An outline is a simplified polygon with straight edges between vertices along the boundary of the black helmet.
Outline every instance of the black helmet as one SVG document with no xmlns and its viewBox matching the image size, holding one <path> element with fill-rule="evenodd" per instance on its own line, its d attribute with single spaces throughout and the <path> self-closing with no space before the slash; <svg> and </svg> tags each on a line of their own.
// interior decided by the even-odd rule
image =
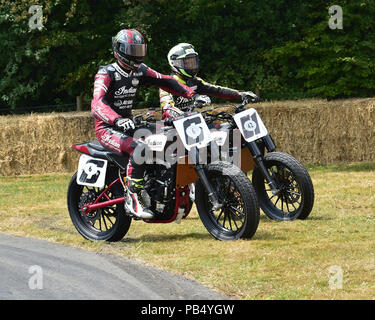
<svg viewBox="0 0 375 320">
<path fill-rule="evenodd" d="M 146 55 L 147 50 L 147 46 L 144 38 L 142 34 L 138 31 L 134 29 L 125 29 L 118 32 L 116 36 L 112 38 L 112 43 L 114 55 L 117 60 L 119 60 L 131 69 L 135 69 L 137 65 L 141 64 Z"/>
<path fill-rule="evenodd" d="M 170 50 L 167 57 L 170 65 L 173 71 L 183 76 L 190 77 L 195 77 L 199 70 L 199 63 L 198 54 L 192 45 L 187 43 L 179 43 Z"/>
</svg>

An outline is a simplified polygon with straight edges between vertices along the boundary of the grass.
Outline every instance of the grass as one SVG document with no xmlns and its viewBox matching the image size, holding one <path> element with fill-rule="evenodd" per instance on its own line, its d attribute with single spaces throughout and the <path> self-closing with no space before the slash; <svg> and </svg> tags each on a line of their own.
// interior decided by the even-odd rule
<svg viewBox="0 0 375 320">
<path fill-rule="evenodd" d="M 194 279 L 226 295 L 240 299 L 375 299 L 375 163 L 339 166 L 316 166 L 308 168 L 314 184 L 316 198 L 314 208 L 309 218 L 303 221 L 283 222 L 270 221 L 263 213 L 256 235 L 250 241 L 221 242 L 213 239 L 204 228 L 195 210 L 180 224 L 148 224 L 135 220 L 124 239 L 118 243 L 93 242 L 83 239 L 73 227 L 66 208 L 66 191 L 70 176 L 66 174 L 40 175 L 13 177 L 0 177 L 0 193 L 2 204 L 0 210 L 0 231 L 8 234 L 39 238 L 71 245 L 93 251 L 114 254 L 138 260 L 153 266 Z M 333 289 L 330 285 L 330 270 L 334 265 L 343 271 L 342 289 Z"/>
</svg>

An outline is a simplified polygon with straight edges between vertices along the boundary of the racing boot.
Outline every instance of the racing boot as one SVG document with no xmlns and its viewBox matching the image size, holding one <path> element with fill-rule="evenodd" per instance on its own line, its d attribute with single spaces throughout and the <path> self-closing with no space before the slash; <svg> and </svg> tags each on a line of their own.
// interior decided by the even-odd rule
<svg viewBox="0 0 375 320">
<path fill-rule="evenodd" d="M 127 177 L 128 185 L 127 183 L 128 188 L 125 197 L 125 210 L 129 212 L 135 216 L 141 219 L 151 219 L 155 216 L 152 211 L 146 208 L 142 194 L 143 188 L 144 187 L 143 183 L 143 179 L 134 179 Z"/>
</svg>

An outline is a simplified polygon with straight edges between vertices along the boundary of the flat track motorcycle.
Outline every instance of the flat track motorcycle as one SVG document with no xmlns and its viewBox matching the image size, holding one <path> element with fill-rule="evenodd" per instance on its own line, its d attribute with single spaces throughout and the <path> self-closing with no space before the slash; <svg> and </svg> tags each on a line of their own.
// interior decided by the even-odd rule
<svg viewBox="0 0 375 320">
<path fill-rule="evenodd" d="M 259 207 L 255 190 L 246 175 L 237 167 L 229 163 L 218 161 L 207 164 L 202 163 L 200 154 L 202 150 L 207 149 L 213 139 L 201 113 L 187 113 L 167 125 L 162 125 L 155 131 L 150 131 L 155 125 L 155 120 L 144 115 L 135 116 L 133 120 L 137 129 L 150 130 L 139 140 L 152 155 L 146 158 L 144 198 L 148 208 L 154 212 L 154 218 L 143 221 L 150 223 L 161 223 L 178 222 L 189 215 L 194 201 L 201 220 L 208 232 L 215 238 L 221 240 L 233 240 L 253 237 L 257 229 L 259 221 Z M 79 161 L 78 170 L 70 180 L 67 195 L 67 205 L 72 222 L 79 233 L 88 240 L 120 241 L 129 230 L 132 219 L 138 219 L 125 211 L 124 204 L 125 177 L 127 157 L 109 150 L 96 141 L 90 141 L 85 143 L 74 145 L 74 149 L 82 153 Z M 183 152 L 178 152 L 175 146 L 183 144 Z"/>
<path fill-rule="evenodd" d="M 241 135 L 239 144 L 241 149 L 241 160 L 239 166 L 244 172 L 248 172 L 252 170 L 252 183 L 256 191 L 260 207 L 268 217 L 275 220 L 286 221 L 297 219 L 306 219 L 311 212 L 314 202 L 314 188 L 309 174 L 302 164 L 292 156 L 288 154 L 276 151 L 276 147 L 274 142 L 256 110 L 252 108 L 246 110 L 245 107 L 250 101 L 246 101 L 235 107 L 234 115 L 223 111 L 216 113 L 212 111 L 220 107 L 215 107 L 202 112 L 208 125 L 217 129 L 215 135 L 217 141 L 222 141 L 218 144 L 224 145 L 223 141 L 230 137 L 229 148 L 233 153 L 233 138 L 234 132 L 239 130 Z"/>
</svg>

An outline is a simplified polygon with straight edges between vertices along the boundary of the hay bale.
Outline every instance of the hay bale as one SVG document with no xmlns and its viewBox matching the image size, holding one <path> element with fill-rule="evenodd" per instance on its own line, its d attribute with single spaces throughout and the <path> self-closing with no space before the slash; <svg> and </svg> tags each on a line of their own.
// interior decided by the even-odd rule
<svg viewBox="0 0 375 320">
<path fill-rule="evenodd" d="M 75 166 L 79 155 L 71 149 L 71 145 L 96 138 L 93 130 L 94 122 L 89 113 L 85 113 L 49 114 L 34 114 L 27 116 L 10 116 L 0 117 L 0 124 L 2 128 L 0 138 L 3 142 L 0 148 L 0 175 L 15 175 L 39 173 L 60 172 L 71 172 Z"/>
<path fill-rule="evenodd" d="M 373 147 L 375 143 L 375 99 L 353 99 L 330 101 L 311 99 L 295 101 L 265 102 L 249 106 L 256 108 L 273 138 L 279 151 L 290 153 L 305 164 L 336 164 L 361 161 L 368 162 L 375 162 L 375 151 Z M 79 154 L 71 148 L 72 145 L 90 140 L 96 139 L 94 131 L 94 121 L 89 112 L 73 112 L 67 113 L 36 114 L 19 116 L 0 116 L 0 137 L 1 141 L 0 150 L 0 175 L 19 175 L 41 173 L 64 172 L 71 172 L 75 170 L 78 162 Z M 233 104 L 229 104 L 216 111 L 233 112 Z M 135 110 L 135 114 L 145 113 L 145 110 Z"/>
<path fill-rule="evenodd" d="M 375 161 L 375 154 L 372 147 L 375 138 L 373 125 L 374 121 L 374 99 L 349 99 L 329 102 L 322 100 L 304 100 L 296 102 L 284 102 L 280 104 L 262 104 L 261 108 L 257 108 L 263 117 L 267 127 L 277 144 L 280 150 L 290 153 L 305 163 L 315 164 L 320 163 L 324 164 L 343 163 L 359 161 Z"/>
</svg>

